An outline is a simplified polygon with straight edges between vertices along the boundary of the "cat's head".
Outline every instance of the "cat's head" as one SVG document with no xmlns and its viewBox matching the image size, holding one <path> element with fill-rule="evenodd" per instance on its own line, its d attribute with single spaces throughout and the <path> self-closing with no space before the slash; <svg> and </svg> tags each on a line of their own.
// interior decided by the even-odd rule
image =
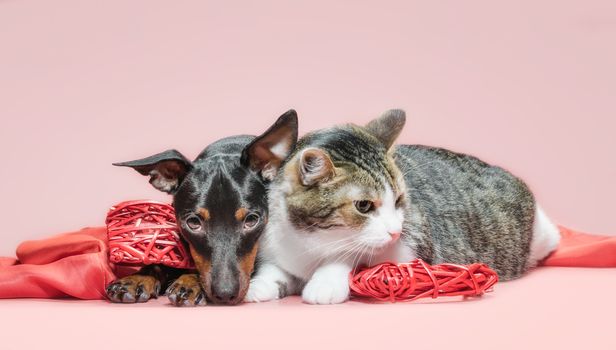
<svg viewBox="0 0 616 350">
<path fill-rule="evenodd" d="M 365 249 L 374 251 L 385 248 L 401 236 L 406 198 L 406 189 L 403 177 L 393 158 L 393 146 L 405 123 L 405 113 L 401 110 L 391 110 L 364 126 L 350 124 L 317 131 L 308 134 L 300 140 L 295 153 L 285 165 L 282 176 L 284 193 L 288 218 L 300 234 L 315 237 L 321 242 L 331 242 L 333 246 L 346 246 L 345 250 Z"/>
</svg>

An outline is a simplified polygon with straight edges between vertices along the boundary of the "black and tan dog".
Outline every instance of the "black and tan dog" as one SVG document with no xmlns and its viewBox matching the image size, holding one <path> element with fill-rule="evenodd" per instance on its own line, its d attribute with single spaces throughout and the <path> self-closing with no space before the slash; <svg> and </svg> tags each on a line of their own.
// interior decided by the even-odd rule
<svg viewBox="0 0 616 350">
<path fill-rule="evenodd" d="M 219 304 L 236 304 L 242 301 L 246 293 L 254 266 L 258 240 L 267 222 L 268 213 L 266 187 L 288 154 L 294 149 L 297 139 L 297 114 L 291 110 L 284 114 L 261 136 L 235 136 L 222 139 L 210 145 L 192 162 L 173 149 L 144 159 L 114 164 L 133 168 L 143 175 L 150 175 L 150 182 L 155 188 L 173 195 L 173 203 L 182 237 L 188 243 L 197 271 L 179 270 L 157 265 L 147 266 L 135 274 L 115 281 L 106 288 L 110 301 L 121 303 L 144 302 L 159 295 L 161 290 L 165 290 L 171 303 L 178 306 L 204 305 L 207 300 Z"/>
</svg>

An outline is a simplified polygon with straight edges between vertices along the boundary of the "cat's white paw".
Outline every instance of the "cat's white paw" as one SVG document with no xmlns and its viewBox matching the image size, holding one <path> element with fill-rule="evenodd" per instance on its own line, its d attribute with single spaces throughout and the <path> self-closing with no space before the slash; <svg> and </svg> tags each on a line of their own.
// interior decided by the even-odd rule
<svg viewBox="0 0 616 350">
<path fill-rule="evenodd" d="M 275 265 L 264 263 L 259 269 L 256 275 L 251 281 L 246 295 L 244 300 L 248 302 L 262 302 L 277 299 L 286 295 L 286 293 L 281 296 L 281 286 L 287 287 L 292 283 L 289 275 Z"/>
<path fill-rule="evenodd" d="M 274 281 L 263 279 L 253 279 L 250 283 L 247 293 L 245 297 L 244 301 L 249 302 L 263 302 L 278 299 L 279 297 L 279 284 Z"/>
<path fill-rule="evenodd" d="M 311 304 L 335 304 L 342 303 L 349 299 L 350 289 L 346 278 L 339 279 L 327 278 L 312 278 L 305 286 L 302 292 L 302 297 L 305 302 Z"/>
</svg>

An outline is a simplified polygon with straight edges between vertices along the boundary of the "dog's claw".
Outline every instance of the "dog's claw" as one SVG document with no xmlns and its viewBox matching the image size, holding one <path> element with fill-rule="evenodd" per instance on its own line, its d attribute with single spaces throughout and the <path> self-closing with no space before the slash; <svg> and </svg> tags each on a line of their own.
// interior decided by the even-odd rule
<svg viewBox="0 0 616 350">
<path fill-rule="evenodd" d="M 122 302 L 125 303 L 134 303 L 136 302 L 136 298 L 135 298 L 134 294 L 130 293 L 124 293 L 122 298 Z"/>
<path fill-rule="evenodd" d="M 206 304 L 206 300 L 204 291 L 200 283 L 197 275 L 193 274 L 188 274 L 179 277 L 175 282 L 171 284 L 166 293 L 171 304 L 175 306 L 202 306 Z"/>
<path fill-rule="evenodd" d="M 145 302 L 151 298 L 156 298 L 160 289 L 160 282 L 156 280 L 153 276 L 137 275 L 131 275 L 117 280 L 107 286 L 106 291 L 109 300 L 116 303 L 126 303 Z"/>
</svg>

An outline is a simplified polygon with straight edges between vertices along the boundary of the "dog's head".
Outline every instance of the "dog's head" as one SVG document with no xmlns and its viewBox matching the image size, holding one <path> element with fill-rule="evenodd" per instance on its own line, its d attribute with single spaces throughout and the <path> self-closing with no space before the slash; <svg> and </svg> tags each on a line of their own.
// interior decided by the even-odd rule
<svg viewBox="0 0 616 350">
<path fill-rule="evenodd" d="M 150 182 L 155 188 L 173 195 L 177 219 L 183 238 L 188 242 L 191 254 L 200 275 L 202 284 L 209 299 L 215 303 L 236 304 L 242 301 L 246 293 L 254 266 L 259 237 L 263 231 L 268 220 L 268 211 L 266 185 L 274 176 L 283 161 L 294 148 L 297 140 L 297 114 L 291 110 L 284 114 L 264 133 L 256 138 L 252 136 L 236 136 L 223 139 L 210 145 L 192 163 L 176 150 L 170 150 L 139 160 L 113 164 L 133 168 L 143 175 L 150 176 Z"/>
</svg>

